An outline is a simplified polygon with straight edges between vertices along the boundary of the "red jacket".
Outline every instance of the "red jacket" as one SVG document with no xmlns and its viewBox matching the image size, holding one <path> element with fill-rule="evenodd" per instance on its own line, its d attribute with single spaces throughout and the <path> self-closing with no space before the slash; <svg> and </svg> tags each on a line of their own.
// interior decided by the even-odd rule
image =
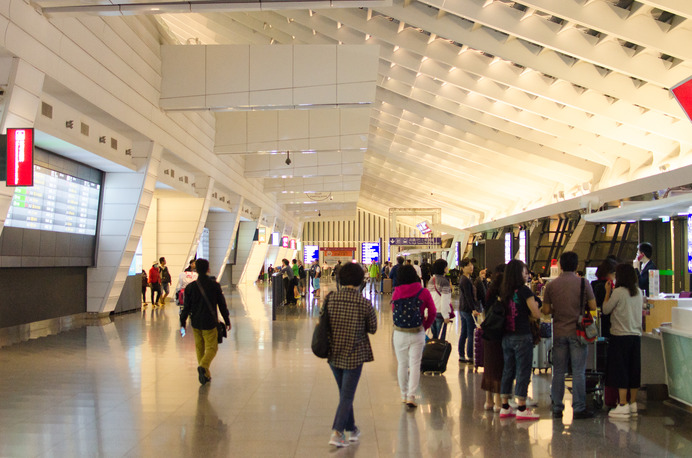
<svg viewBox="0 0 692 458">
<path fill-rule="evenodd" d="M 156 283 L 160 283 L 161 279 L 159 271 L 157 267 L 153 265 L 149 271 L 149 283 L 151 284 Z"/>
</svg>

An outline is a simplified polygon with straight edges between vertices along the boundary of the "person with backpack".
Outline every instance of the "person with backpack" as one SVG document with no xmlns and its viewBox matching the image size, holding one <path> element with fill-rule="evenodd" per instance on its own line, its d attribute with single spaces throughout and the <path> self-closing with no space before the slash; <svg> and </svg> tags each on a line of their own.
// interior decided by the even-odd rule
<svg viewBox="0 0 692 458">
<path fill-rule="evenodd" d="M 300 293 L 301 297 L 306 295 L 306 281 L 307 273 L 301 260 L 297 260 L 299 266 L 298 271 L 299 285 Z"/>
<path fill-rule="evenodd" d="M 151 292 L 151 299 L 152 307 L 156 307 L 159 302 L 161 295 L 161 279 L 159 270 L 158 261 L 154 261 L 149 271 L 148 279 Z"/>
<path fill-rule="evenodd" d="M 533 337 L 531 332 L 529 320 L 532 315 L 536 319 L 540 318 L 539 306 L 535 299 L 534 295 L 526 284 L 529 279 L 528 268 L 521 260 L 512 260 L 507 264 L 502 282 L 500 291 L 501 301 L 505 308 L 505 328 L 502 340 L 502 346 L 504 358 L 504 365 L 501 382 L 501 403 L 500 418 L 516 417 L 517 420 L 536 420 L 541 417 L 526 406 L 526 400 L 531 377 L 533 354 Z M 518 408 L 516 410 L 509 405 L 513 385 Z"/>
<path fill-rule="evenodd" d="M 312 297 L 319 298 L 320 296 L 320 287 L 321 269 L 319 265 L 318 260 L 314 260 L 310 268 L 310 276 L 312 280 L 312 284 L 314 292 Z"/>
<path fill-rule="evenodd" d="M 398 287 L 394 291 L 392 298 L 393 319 L 394 323 L 393 342 L 398 363 L 398 379 L 402 400 L 408 407 L 413 408 L 417 407 L 415 395 L 417 391 L 420 379 L 420 370 L 422 354 L 425 343 L 425 332 L 434 323 L 436 316 L 436 310 L 434 302 L 429 290 L 422 288 L 421 281 L 412 265 L 403 265 L 398 269 L 397 276 Z"/>
</svg>

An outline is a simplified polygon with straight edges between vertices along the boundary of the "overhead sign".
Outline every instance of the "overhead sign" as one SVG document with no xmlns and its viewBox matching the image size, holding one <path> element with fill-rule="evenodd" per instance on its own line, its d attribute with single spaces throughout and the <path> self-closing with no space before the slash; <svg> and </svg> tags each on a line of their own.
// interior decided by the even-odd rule
<svg viewBox="0 0 692 458">
<path fill-rule="evenodd" d="M 33 186 L 34 182 L 33 167 L 34 154 L 34 129 L 27 129 L 7 128 L 7 167 L 6 186 Z"/>
<path fill-rule="evenodd" d="M 319 246 L 315 245 L 304 245 L 304 262 L 306 265 L 310 264 L 314 260 L 319 260 Z"/>
<path fill-rule="evenodd" d="M 513 243 L 513 235 L 510 231 L 504 234 L 504 254 L 505 264 L 510 262 L 512 260 L 513 250 L 512 241 Z"/>
<path fill-rule="evenodd" d="M 432 230 L 429 226 L 427 221 L 422 221 L 424 222 L 421 222 L 416 225 L 420 232 L 424 235 L 428 234 L 428 233 L 432 232 Z"/>
<path fill-rule="evenodd" d="M 692 273 L 692 214 L 688 214 L 688 224 L 687 228 L 688 232 L 688 273 Z"/>
<path fill-rule="evenodd" d="M 261 243 L 266 243 L 266 228 L 262 227 L 261 226 L 258 230 L 258 242 Z"/>
<path fill-rule="evenodd" d="M 273 232 L 271 235 L 271 245 L 276 246 L 280 246 L 281 242 L 280 237 L 281 237 L 279 232 Z"/>
<path fill-rule="evenodd" d="M 362 262 L 367 265 L 373 262 L 379 263 L 379 259 L 380 247 L 378 242 L 363 242 L 362 245 Z"/>
<path fill-rule="evenodd" d="M 282 239 L 282 247 L 285 248 L 289 248 L 289 237 L 287 236 L 283 236 Z"/>
<path fill-rule="evenodd" d="M 297 248 L 297 241 L 294 239 L 290 239 L 289 244 L 289 249 L 294 250 L 298 249 Z"/>
<path fill-rule="evenodd" d="M 692 77 L 691 77 L 674 86 L 671 90 L 675 97 L 678 102 L 687 115 L 690 120 L 692 120 Z"/>
<path fill-rule="evenodd" d="M 437 246 L 441 245 L 441 237 L 434 238 L 414 237 L 389 237 L 389 245 L 397 245 L 414 246 L 418 245 L 429 246 L 435 245 Z"/>
</svg>

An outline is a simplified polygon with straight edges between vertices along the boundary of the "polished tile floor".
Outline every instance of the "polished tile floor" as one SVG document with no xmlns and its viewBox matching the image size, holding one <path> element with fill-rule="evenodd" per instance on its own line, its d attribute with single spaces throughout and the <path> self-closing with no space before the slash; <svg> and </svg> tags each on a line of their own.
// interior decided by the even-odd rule
<svg viewBox="0 0 692 458">
<path fill-rule="evenodd" d="M 498 415 L 483 411 L 484 394 L 480 391 L 481 374 L 451 358 L 447 372 L 441 377 L 422 376 L 420 406 L 413 412 L 400 405 L 396 376 L 396 361 L 391 342 L 391 311 L 375 294 L 375 303 L 379 313 L 379 330 L 372 340 L 376 362 L 366 364 L 355 400 L 356 421 L 362 432 L 361 443 L 339 450 L 327 445 L 337 398 L 335 383 L 326 362 L 313 356 L 309 344 L 318 311 L 314 300 L 300 306 L 278 309 L 277 321 L 272 322 L 269 292 L 265 287 L 250 286 L 229 293 L 234 328 L 212 365 L 213 382 L 201 388 L 198 382 L 192 335 L 179 336 L 176 305 L 119 316 L 107 325 L 89 327 L 0 349 L 0 457 L 222 457 L 298 457 L 347 456 L 373 457 L 550 456 L 692 456 L 692 416 L 659 403 L 640 403 L 640 418 L 635 421 L 612 423 L 602 412 L 593 420 L 572 421 L 569 406 L 562 421 L 550 419 L 548 405 L 549 374 L 535 375 L 530 390 L 539 403 L 540 421 L 525 423 L 499 419 Z M 458 328 L 449 331 L 451 341 L 457 338 Z"/>
</svg>

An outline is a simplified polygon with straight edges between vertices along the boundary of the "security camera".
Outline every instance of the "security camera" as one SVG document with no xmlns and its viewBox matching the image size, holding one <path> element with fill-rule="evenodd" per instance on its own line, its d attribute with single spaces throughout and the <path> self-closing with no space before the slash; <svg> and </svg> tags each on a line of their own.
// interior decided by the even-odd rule
<svg viewBox="0 0 692 458">
<path fill-rule="evenodd" d="M 286 165 L 290 165 L 292 161 L 291 161 L 290 157 L 290 153 L 291 152 L 287 151 L 287 157 L 285 161 Z"/>
</svg>

